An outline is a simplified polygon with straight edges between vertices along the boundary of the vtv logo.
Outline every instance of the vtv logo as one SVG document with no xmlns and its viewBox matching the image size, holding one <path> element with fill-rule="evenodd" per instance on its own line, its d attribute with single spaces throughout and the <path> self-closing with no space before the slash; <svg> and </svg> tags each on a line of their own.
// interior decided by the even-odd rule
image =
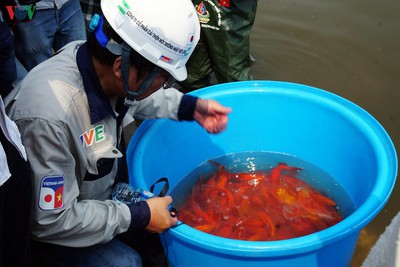
<svg viewBox="0 0 400 267">
<path fill-rule="evenodd" d="M 14 21 L 15 19 L 15 22 L 22 21 L 29 21 L 33 19 L 36 9 L 36 5 L 32 4 L 34 5 L 25 5 L 9 6 L 5 6 L 9 17 L 10 21 Z"/>
<path fill-rule="evenodd" d="M 88 131 L 83 133 L 80 137 L 81 142 L 85 145 L 86 143 L 86 146 L 90 146 L 95 143 L 97 143 L 105 139 L 104 130 L 104 126 L 105 125 L 102 124 L 98 125 Z"/>
</svg>

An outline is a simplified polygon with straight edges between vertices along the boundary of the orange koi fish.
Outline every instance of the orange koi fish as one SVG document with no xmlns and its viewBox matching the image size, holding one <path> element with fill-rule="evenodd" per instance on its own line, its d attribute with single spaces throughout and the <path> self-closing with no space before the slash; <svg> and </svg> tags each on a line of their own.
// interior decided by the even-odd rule
<svg viewBox="0 0 400 267">
<path fill-rule="evenodd" d="M 192 189 L 192 193 L 180 209 L 178 219 L 182 222 L 199 230 L 218 236 L 243 240 L 262 241 L 280 240 L 302 236 L 325 229 L 339 222 L 343 219 L 338 211 L 335 201 L 313 189 L 307 183 L 296 177 L 301 168 L 293 167 L 281 162 L 269 171 L 257 171 L 249 173 L 234 173 L 227 170 L 224 165 L 211 161 L 216 167 L 216 171 L 207 179 L 200 179 Z"/>
</svg>

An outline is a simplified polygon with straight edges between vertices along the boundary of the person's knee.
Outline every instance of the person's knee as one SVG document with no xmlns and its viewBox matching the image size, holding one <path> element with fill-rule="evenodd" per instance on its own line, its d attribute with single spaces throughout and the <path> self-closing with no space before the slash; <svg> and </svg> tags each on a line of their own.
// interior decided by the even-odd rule
<svg viewBox="0 0 400 267">
<path fill-rule="evenodd" d="M 126 244 L 118 240 L 114 239 L 105 245 L 106 251 L 105 249 L 107 255 L 102 255 L 107 257 L 104 258 L 106 259 L 112 259 L 112 262 L 113 266 L 130 267 L 141 267 L 142 265 L 142 260 L 140 254 L 135 250 Z"/>
<path fill-rule="evenodd" d="M 113 266 L 124 267 L 142 267 L 142 260 L 140 256 L 135 250 L 131 249 L 129 249 L 123 253 L 123 257 L 116 257 L 112 259 Z"/>
</svg>

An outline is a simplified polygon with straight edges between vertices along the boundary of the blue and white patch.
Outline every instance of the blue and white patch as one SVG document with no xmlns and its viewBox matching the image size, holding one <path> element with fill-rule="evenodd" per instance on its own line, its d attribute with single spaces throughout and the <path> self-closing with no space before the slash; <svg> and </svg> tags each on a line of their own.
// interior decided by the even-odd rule
<svg viewBox="0 0 400 267">
<path fill-rule="evenodd" d="M 60 175 L 61 176 L 47 176 L 42 179 L 40 187 L 40 191 L 38 203 L 39 207 L 43 210 L 51 210 L 58 209 L 63 207 L 63 192 L 64 180 L 64 176 Z"/>
</svg>

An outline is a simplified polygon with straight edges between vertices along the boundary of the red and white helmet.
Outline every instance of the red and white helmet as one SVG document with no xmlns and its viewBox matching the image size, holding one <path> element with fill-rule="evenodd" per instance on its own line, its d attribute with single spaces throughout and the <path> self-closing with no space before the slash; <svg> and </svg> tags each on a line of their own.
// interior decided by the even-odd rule
<svg viewBox="0 0 400 267">
<path fill-rule="evenodd" d="M 101 0 L 101 7 L 103 14 L 111 26 L 122 39 L 132 48 L 148 60 L 170 73 L 176 80 L 181 81 L 187 78 L 187 71 L 185 65 L 189 57 L 193 51 L 200 37 L 200 26 L 194 6 L 190 0 Z"/>
</svg>

